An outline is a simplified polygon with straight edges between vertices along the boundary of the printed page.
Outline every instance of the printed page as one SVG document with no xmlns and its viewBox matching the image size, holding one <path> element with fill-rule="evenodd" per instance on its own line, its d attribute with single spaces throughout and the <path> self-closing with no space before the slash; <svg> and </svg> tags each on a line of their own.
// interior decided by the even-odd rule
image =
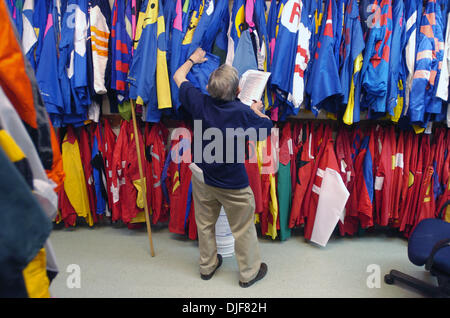
<svg viewBox="0 0 450 318">
<path fill-rule="evenodd" d="M 242 76 L 240 81 L 240 85 L 241 91 L 238 97 L 241 101 L 243 103 L 249 106 L 256 101 L 260 101 L 263 95 L 266 85 L 271 73 L 267 72 L 260 71 L 254 70 L 247 70 Z"/>
</svg>

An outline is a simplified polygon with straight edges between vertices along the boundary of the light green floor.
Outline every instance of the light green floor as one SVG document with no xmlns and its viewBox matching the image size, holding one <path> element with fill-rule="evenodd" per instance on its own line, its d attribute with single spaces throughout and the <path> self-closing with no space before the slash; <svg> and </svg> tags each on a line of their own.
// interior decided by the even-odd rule
<svg viewBox="0 0 450 318">
<path fill-rule="evenodd" d="M 56 298 L 75 297 L 161 297 L 176 298 L 219 297 L 223 298 L 238 297 L 276 298 L 311 297 L 422 297 L 418 293 L 403 287 L 386 285 L 383 280 L 384 274 L 394 268 L 421 279 L 433 282 L 434 278 L 429 277 L 424 270 L 411 264 L 407 257 L 407 241 L 400 238 L 387 236 L 383 233 L 352 238 L 332 238 L 326 248 L 317 247 L 307 243 L 299 234 L 286 242 L 274 241 L 263 238 L 259 239 L 263 259 L 268 265 L 268 274 L 264 279 L 246 290 L 238 286 L 237 262 L 234 257 L 225 258 L 222 266 L 210 281 L 204 281 L 200 279 L 197 266 L 198 252 L 197 243 L 170 233 L 167 228 L 153 229 L 153 239 L 156 253 L 155 257 L 151 257 L 146 230 L 132 230 L 107 226 L 101 226 L 96 228 L 79 227 L 74 230 L 54 230 L 51 236 L 60 271 L 51 286 L 51 296 Z M 72 277 L 66 270 L 69 264 L 76 264 L 80 266 L 81 274 L 81 288 L 67 288 L 67 282 Z M 366 271 L 371 263 L 379 266 L 380 274 Z M 380 288 L 369 288 L 366 281 L 375 282 L 379 276 Z"/>
</svg>

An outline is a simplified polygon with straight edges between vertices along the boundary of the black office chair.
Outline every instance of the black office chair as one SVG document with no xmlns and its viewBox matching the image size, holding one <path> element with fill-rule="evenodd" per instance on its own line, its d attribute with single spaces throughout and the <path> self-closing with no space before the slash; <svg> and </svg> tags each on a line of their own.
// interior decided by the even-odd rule
<svg viewBox="0 0 450 318">
<path fill-rule="evenodd" d="M 439 214 L 441 218 L 435 219 L 425 219 L 420 222 L 414 230 L 408 242 L 408 256 L 411 262 L 417 266 L 421 266 L 425 265 L 425 269 L 433 276 L 437 278 L 438 286 L 432 285 L 396 270 L 391 270 L 390 273 L 385 275 L 384 279 L 387 284 L 391 285 L 398 281 L 414 288 L 432 297 L 441 298 L 450 298 L 450 224 L 442 220 L 442 214 L 445 209 L 450 203 L 448 200 L 443 206 Z"/>
</svg>

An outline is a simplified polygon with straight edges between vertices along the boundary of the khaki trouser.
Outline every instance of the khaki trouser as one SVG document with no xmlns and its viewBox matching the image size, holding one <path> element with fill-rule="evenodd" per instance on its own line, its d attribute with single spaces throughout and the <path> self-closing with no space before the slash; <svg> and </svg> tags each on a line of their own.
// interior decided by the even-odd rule
<svg viewBox="0 0 450 318">
<path fill-rule="evenodd" d="M 198 234 L 200 258 L 200 273 L 206 275 L 210 274 L 214 270 L 218 263 L 215 230 L 215 225 L 220 213 L 221 207 L 223 205 L 235 242 L 235 254 L 239 268 L 241 282 L 247 282 L 255 278 L 260 268 L 261 262 L 257 236 L 254 221 L 255 202 L 253 192 L 249 186 L 243 189 L 236 190 L 232 189 L 224 189 L 210 186 L 204 183 L 193 176 L 192 181 L 195 212 L 195 217 L 198 230 Z"/>
</svg>

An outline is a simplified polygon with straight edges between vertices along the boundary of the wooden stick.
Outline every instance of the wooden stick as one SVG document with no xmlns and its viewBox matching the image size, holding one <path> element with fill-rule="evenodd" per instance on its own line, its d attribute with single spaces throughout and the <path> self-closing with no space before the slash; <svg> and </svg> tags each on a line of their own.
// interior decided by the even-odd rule
<svg viewBox="0 0 450 318">
<path fill-rule="evenodd" d="M 139 172 L 140 176 L 141 187 L 143 191 L 144 201 L 145 220 L 146 220 L 147 231 L 150 245 L 151 255 L 153 258 L 155 255 L 152 237 L 149 217 L 149 213 L 147 201 L 147 195 L 146 186 L 144 180 L 144 176 L 141 159 L 141 154 L 139 144 L 139 139 L 138 130 L 135 111 L 135 106 L 134 101 L 130 98 L 131 104 L 132 117 L 133 123 L 134 131 L 136 147 L 138 159 Z"/>
</svg>

